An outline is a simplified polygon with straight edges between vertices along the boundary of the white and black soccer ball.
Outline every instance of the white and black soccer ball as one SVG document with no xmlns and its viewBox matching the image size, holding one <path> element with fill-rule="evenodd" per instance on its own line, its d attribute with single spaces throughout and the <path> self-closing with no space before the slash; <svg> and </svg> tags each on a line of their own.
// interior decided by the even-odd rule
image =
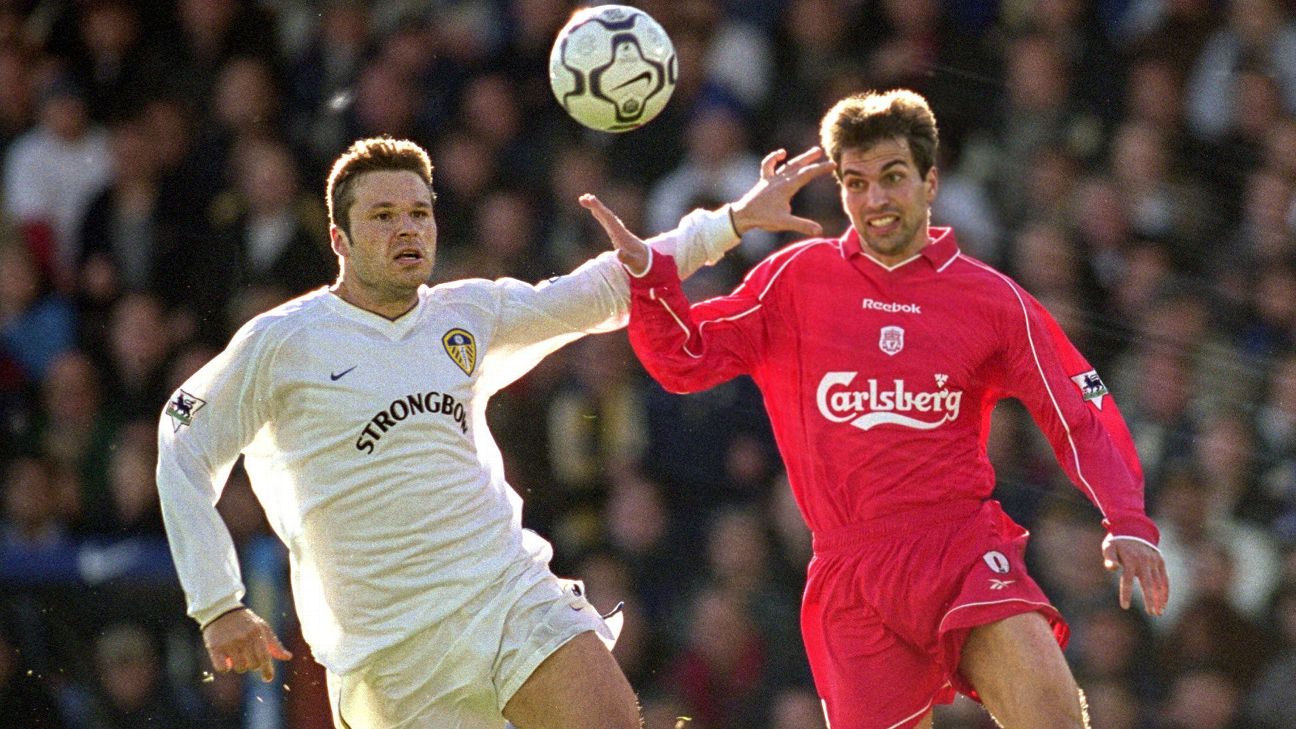
<svg viewBox="0 0 1296 729">
<path fill-rule="evenodd" d="M 608 132 L 625 132 L 642 126 L 659 114 L 670 98 L 677 81 L 677 61 L 672 42 L 662 27 L 644 11 L 624 5 L 600 5 L 577 11 L 557 35 L 550 55 L 549 72 L 551 87 L 558 101 L 573 118 L 587 127 Z"/>
</svg>

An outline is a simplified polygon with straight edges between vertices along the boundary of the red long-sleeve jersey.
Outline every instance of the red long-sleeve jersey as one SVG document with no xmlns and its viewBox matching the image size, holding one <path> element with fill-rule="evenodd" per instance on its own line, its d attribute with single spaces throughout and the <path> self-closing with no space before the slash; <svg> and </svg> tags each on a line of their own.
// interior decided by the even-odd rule
<svg viewBox="0 0 1296 729">
<path fill-rule="evenodd" d="M 1142 472 L 1127 427 L 1100 378 L 1044 308 L 1009 277 L 960 252 L 952 229 L 931 227 L 929 244 L 915 257 L 889 268 L 863 253 L 854 229 L 839 239 L 810 239 L 777 251 L 755 267 L 733 293 L 690 306 L 668 257 L 659 255 L 643 278 L 632 278 L 631 342 L 648 371 L 670 392 L 693 392 L 746 373 L 759 385 L 799 508 L 812 531 L 820 534 L 943 503 L 990 498 L 995 479 L 985 448 L 992 409 L 1004 397 L 1020 399 L 1049 440 L 1059 463 L 1076 486 L 1100 509 L 1110 534 L 1158 543 L 1158 530 L 1145 514 Z"/>
</svg>

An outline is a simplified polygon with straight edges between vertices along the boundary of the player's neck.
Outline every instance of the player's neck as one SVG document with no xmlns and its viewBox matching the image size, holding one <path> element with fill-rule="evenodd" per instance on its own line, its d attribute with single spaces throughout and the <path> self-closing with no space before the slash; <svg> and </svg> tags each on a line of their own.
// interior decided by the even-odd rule
<svg viewBox="0 0 1296 729">
<path fill-rule="evenodd" d="M 925 226 L 920 233 L 903 246 L 884 250 L 875 247 L 865 240 L 860 248 L 864 254 L 889 269 L 893 268 L 917 257 L 930 242 L 928 230 Z"/>
<path fill-rule="evenodd" d="M 340 279 L 330 287 L 330 291 L 344 301 L 356 307 L 394 321 L 413 309 L 418 303 L 417 289 L 407 294 L 384 296 L 365 287 L 356 285 L 343 279 Z"/>
</svg>

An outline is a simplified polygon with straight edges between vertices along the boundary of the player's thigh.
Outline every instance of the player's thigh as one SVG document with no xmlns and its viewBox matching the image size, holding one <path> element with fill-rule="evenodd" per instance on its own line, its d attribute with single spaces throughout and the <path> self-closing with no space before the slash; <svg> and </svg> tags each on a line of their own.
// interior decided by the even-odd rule
<svg viewBox="0 0 1296 729">
<path fill-rule="evenodd" d="M 576 636 L 548 656 L 531 674 L 504 707 L 504 717 L 519 729 L 639 729 L 640 723 L 636 696 L 616 661 L 604 643 L 591 631 Z"/>
<path fill-rule="evenodd" d="M 964 645 L 959 670 L 975 689 L 988 709 L 1001 721 L 1030 716 L 1079 717 L 1078 688 L 1047 619 L 1037 611 L 1016 615 L 973 628 Z"/>
<path fill-rule="evenodd" d="M 934 656 L 906 641 L 882 622 L 876 610 L 866 603 L 857 600 L 828 604 L 811 603 L 805 606 L 802 623 L 808 657 L 831 726 L 835 729 L 918 729 L 929 725 L 932 705 L 949 701 L 953 692 Z"/>
</svg>

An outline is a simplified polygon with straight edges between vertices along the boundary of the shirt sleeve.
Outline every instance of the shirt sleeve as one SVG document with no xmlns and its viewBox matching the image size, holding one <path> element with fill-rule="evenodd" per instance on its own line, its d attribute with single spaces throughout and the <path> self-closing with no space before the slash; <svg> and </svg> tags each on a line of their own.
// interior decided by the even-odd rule
<svg viewBox="0 0 1296 729">
<path fill-rule="evenodd" d="M 487 360 L 483 361 L 482 385 L 488 393 L 497 391 L 527 372 L 548 354 L 585 334 L 611 331 L 625 326 L 629 312 L 629 277 L 613 251 L 608 251 L 586 262 L 568 274 L 534 285 L 513 279 L 498 280 L 498 325 Z M 686 277 L 702 266 L 720 259 L 739 239 L 733 228 L 726 208 L 716 211 L 697 210 L 686 216 L 677 228 L 646 241 L 658 257 L 675 261 L 679 275 Z"/>
<path fill-rule="evenodd" d="M 159 454 L 157 477 L 160 503 L 171 552 L 186 596 L 188 614 L 202 625 L 240 604 L 245 591 L 232 538 L 215 506 L 238 455 L 266 421 L 266 387 L 261 374 L 265 361 L 266 336 L 249 326 L 237 333 L 227 348 L 186 381 L 170 398 L 159 421 Z"/>
<path fill-rule="evenodd" d="M 681 393 L 700 391 L 750 371 L 751 363 L 757 361 L 761 323 L 759 313 L 763 304 L 753 292 L 760 289 L 753 283 L 760 279 L 761 269 L 757 268 L 733 294 L 691 305 L 683 291 L 674 264 L 667 255 L 657 255 L 645 276 L 631 279 L 631 315 L 628 338 L 645 368 L 668 392 Z"/>
<path fill-rule="evenodd" d="M 1134 443 L 1118 407 L 1096 371 L 1068 339 L 1059 325 L 1037 300 L 1013 284 L 1020 313 L 1010 314 L 1006 337 L 1008 344 L 1002 387 L 1005 393 L 1022 401 L 1051 444 L 1057 460 L 1074 484 L 1102 512 L 1104 525 L 1112 536 L 1138 539 L 1156 546 L 1160 533 L 1145 512 L 1143 475 Z"/>
</svg>

